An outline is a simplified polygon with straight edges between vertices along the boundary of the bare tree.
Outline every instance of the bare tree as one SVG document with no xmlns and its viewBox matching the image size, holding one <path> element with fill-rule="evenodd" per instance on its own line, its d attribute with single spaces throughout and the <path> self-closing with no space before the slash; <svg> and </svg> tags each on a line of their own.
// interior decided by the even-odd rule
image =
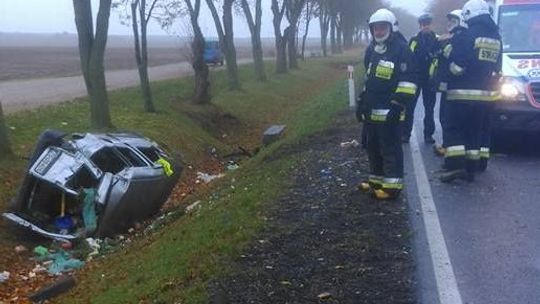
<svg viewBox="0 0 540 304">
<path fill-rule="evenodd" d="M 262 44 L 261 39 L 262 11 L 262 5 L 261 7 L 262 0 L 254 0 L 255 4 L 255 17 L 254 19 L 249 5 L 248 0 L 241 0 L 241 5 L 248 25 L 250 30 L 251 35 L 252 49 L 254 64 L 255 71 L 257 80 L 262 81 L 266 81 L 267 79 L 264 65 Z"/>
<path fill-rule="evenodd" d="M 305 48 L 307 37 L 309 33 L 310 23 L 313 17 L 313 13 L 315 4 L 316 3 L 312 0 L 311 1 L 307 1 L 306 6 L 305 15 L 305 19 L 304 17 L 305 24 L 304 33 L 302 38 L 301 55 L 302 59 L 305 60 Z"/>
<path fill-rule="evenodd" d="M 285 30 L 285 34 L 287 42 L 289 62 L 289 68 L 294 69 L 298 68 L 297 53 L 297 45 L 296 36 L 298 29 L 298 23 L 304 7 L 307 0 L 285 0 L 286 6 L 286 15 L 289 25 Z"/>
<path fill-rule="evenodd" d="M 8 138 L 8 134 L 4 116 L 2 107 L 2 103 L 0 101 L 0 159 L 12 153 L 10 143 Z"/>
<path fill-rule="evenodd" d="M 328 51 L 327 42 L 329 30 L 330 22 L 330 13 L 328 0 L 317 0 L 318 10 L 317 14 L 319 19 L 321 36 L 321 47 L 324 57 L 328 57 Z"/>
<path fill-rule="evenodd" d="M 285 35 L 281 32 L 281 25 L 285 12 L 285 7 L 287 0 L 272 0 L 271 8 L 273 13 L 273 22 L 275 38 L 276 56 L 276 73 L 287 73 L 287 55 L 286 51 L 287 43 Z"/>
<path fill-rule="evenodd" d="M 233 18 L 232 9 L 235 0 L 223 0 L 223 12 L 222 21 L 221 21 L 214 3 L 214 0 L 205 0 L 212 14 L 222 48 L 225 54 L 226 64 L 226 68 L 228 76 L 229 90 L 236 90 L 240 88 L 240 82 L 238 74 L 238 68 L 236 54 L 236 49 L 234 43 Z"/>
<path fill-rule="evenodd" d="M 195 72 L 195 93 L 193 99 L 194 103 L 201 104 L 209 103 L 211 100 L 210 90 L 209 71 L 208 67 L 204 59 L 205 39 L 199 24 L 198 18 L 200 13 L 201 0 L 195 0 L 194 5 L 192 4 L 192 0 L 185 0 L 188 10 L 193 33 L 192 49 L 193 55 L 192 62 L 192 66 Z"/>
<path fill-rule="evenodd" d="M 94 30 L 91 3 L 90 1 L 73 0 L 76 27 L 78 32 L 79 50 L 82 71 L 90 101 L 91 115 L 91 125 L 95 128 L 107 128 L 112 127 L 109 108 L 109 103 L 104 70 L 104 56 L 108 33 L 109 19 L 111 8 L 111 0 L 100 0 L 99 8 L 96 21 L 95 34 Z"/>
<path fill-rule="evenodd" d="M 144 109 L 148 112 L 154 112 L 156 111 L 152 96 L 148 72 L 148 53 L 147 30 L 147 26 L 150 19 L 159 0 L 152 0 L 148 2 L 145 0 L 120 0 L 122 1 L 116 5 L 121 5 L 125 7 L 130 6 L 131 15 L 127 17 L 131 19 L 132 30 L 134 38 L 135 57 L 138 69 L 141 87 L 141 90 L 144 101 Z"/>
</svg>

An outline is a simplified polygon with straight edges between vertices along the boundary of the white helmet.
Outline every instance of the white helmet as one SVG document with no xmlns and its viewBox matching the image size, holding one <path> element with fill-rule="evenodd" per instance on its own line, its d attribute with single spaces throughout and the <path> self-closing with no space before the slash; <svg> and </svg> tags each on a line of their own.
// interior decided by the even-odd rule
<svg viewBox="0 0 540 304">
<path fill-rule="evenodd" d="M 384 8 L 378 10 L 374 13 L 371 16 L 368 22 L 369 24 L 372 35 L 373 35 L 372 26 L 374 24 L 380 22 L 384 22 L 389 24 L 390 25 L 391 31 L 397 31 L 398 29 L 397 19 L 393 13 L 389 10 Z M 389 34 L 382 38 L 374 38 L 376 42 L 380 43 L 385 41 L 389 38 L 390 34 L 391 33 L 387 33 Z"/>
<path fill-rule="evenodd" d="M 488 3 L 484 0 L 470 0 L 464 4 L 462 11 L 462 16 L 464 21 L 467 22 L 471 19 L 478 16 L 483 15 L 490 15 L 490 7 Z"/>
<path fill-rule="evenodd" d="M 447 29 L 450 31 L 453 30 L 456 26 L 467 27 L 465 23 L 463 21 L 462 10 L 460 9 L 456 9 L 447 14 L 447 18 L 450 19 L 450 18 L 454 18 L 458 20 L 458 24 L 457 25 Z"/>
</svg>

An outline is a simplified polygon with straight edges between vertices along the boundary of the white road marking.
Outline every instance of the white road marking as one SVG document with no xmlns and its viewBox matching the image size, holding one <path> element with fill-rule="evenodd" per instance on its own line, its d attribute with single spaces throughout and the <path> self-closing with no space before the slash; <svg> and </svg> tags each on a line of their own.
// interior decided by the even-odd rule
<svg viewBox="0 0 540 304">
<path fill-rule="evenodd" d="M 415 132 L 413 130 L 412 134 L 410 144 L 414 170 L 422 211 L 423 220 L 425 225 L 425 229 L 436 281 L 439 300 L 441 304 L 462 304 L 461 294 L 460 294 L 453 269 L 449 256 L 432 193 L 430 184 L 427 175 Z"/>
</svg>

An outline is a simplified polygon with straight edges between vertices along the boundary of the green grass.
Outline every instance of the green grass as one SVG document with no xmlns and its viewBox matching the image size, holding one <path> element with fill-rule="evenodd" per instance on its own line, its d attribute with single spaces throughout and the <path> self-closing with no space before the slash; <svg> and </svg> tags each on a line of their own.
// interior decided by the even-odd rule
<svg viewBox="0 0 540 304">
<path fill-rule="evenodd" d="M 342 62 L 351 61 L 350 57 L 308 61 L 301 69 L 286 75 L 272 75 L 271 80 L 265 83 L 244 80 L 242 91 L 230 92 L 225 89 L 225 76 L 223 72 L 213 73 L 214 104 L 223 112 L 230 113 L 239 119 L 246 129 L 242 135 L 255 138 L 261 129 L 271 123 L 284 123 L 288 126 L 285 139 L 263 150 L 254 158 L 243 164 L 242 168 L 216 183 L 212 195 L 200 196 L 204 206 L 195 213 L 181 217 L 149 237 L 137 240 L 131 245 L 95 262 L 84 270 L 75 291 L 57 300 L 62 303 L 138 303 L 145 300 L 149 303 L 203 303 L 207 301 L 206 286 L 208 281 L 229 271 L 227 267 L 263 224 L 262 215 L 263 207 L 279 195 L 287 186 L 289 169 L 295 160 L 291 155 L 272 161 L 264 161 L 266 157 L 284 145 L 297 143 L 306 135 L 322 130 L 330 125 L 339 110 L 345 108 L 347 102 L 344 77 L 346 72 L 336 67 Z M 147 114 L 142 111 L 142 102 L 136 89 L 118 90 L 110 94 L 113 123 L 117 128 L 135 130 L 160 142 L 166 143 L 171 149 L 181 150 L 188 161 L 195 162 L 211 145 L 223 150 L 229 149 L 226 143 L 203 127 L 190 113 L 211 112 L 213 107 L 196 107 L 190 104 L 191 78 L 153 83 L 153 89 L 159 114 Z M 23 112 L 7 117 L 8 124 L 16 128 L 10 133 L 17 155 L 27 155 L 37 135 L 46 127 L 60 128 L 68 132 L 88 130 L 88 105 L 84 99 L 79 102 L 50 107 L 34 112 Z M 3 201 L 15 191 L 12 177 L 20 176 L 25 162 L 14 158 L 0 163 L 0 188 Z M 254 79 L 251 66 L 244 66 L 240 69 L 242 80 Z"/>
</svg>

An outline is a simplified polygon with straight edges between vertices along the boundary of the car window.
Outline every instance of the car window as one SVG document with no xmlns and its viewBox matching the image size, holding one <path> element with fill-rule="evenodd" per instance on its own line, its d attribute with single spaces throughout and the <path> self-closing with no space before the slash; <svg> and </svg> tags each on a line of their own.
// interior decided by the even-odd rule
<svg viewBox="0 0 540 304">
<path fill-rule="evenodd" d="M 105 147 L 92 155 L 91 159 L 101 170 L 105 172 L 109 172 L 115 174 L 123 170 L 128 164 L 115 152 L 113 148 L 109 147 Z"/>
</svg>

